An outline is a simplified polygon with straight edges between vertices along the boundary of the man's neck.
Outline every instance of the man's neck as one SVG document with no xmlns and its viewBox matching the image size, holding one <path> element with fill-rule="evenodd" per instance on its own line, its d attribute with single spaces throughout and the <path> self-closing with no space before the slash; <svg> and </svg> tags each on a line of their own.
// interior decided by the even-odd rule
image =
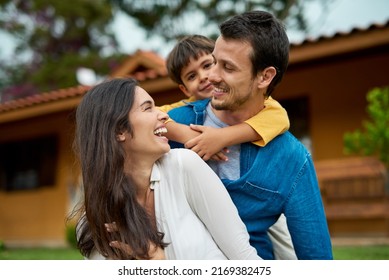
<svg viewBox="0 0 389 280">
<path fill-rule="evenodd" d="M 223 122 L 229 125 L 234 125 L 242 123 L 247 120 L 259 113 L 264 107 L 264 103 L 262 102 L 256 102 L 258 103 L 253 102 L 247 106 L 242 106 L 235 110 L 220 110 L 214 109 L 211 105 L 211 108 L 216 117 L 218 118 Z"/>
</svg>

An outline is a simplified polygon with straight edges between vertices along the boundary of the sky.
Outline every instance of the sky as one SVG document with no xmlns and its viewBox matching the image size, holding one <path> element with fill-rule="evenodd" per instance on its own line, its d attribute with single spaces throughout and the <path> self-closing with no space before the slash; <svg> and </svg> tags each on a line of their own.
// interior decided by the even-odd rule
<svg viewBox="0 0 389 280">
<path fill-rule="evenodd" d="M 389 19 L 389 0 L 334 0 L 329 7 L 329 11 L 322 11 L 316 0 L 311 4 L 307 12 L 310 29 L 308 35 L 295 32 L 288 31 L 289 40 L 293 43 L 297 43 L 307 38 L 316 38 L 320 36 L 330 36 L 337 32 L 347 32 L 354 28 L 365 28 L 374 23 L 386 23 Z M 162 57 L 166 57 L 168 53 L 172 48 L 174 43 L 168 44 L 164 43 L 161 39 L 154 37 L 147 40 L 145 32 L 141 29 L 129 18 L 123 14 L 119 14 L 116 18 L 112 27 L 119 43 L 120 49 L 123 53 L 131 54 L 140 49 L 157 51 Z M 12 52 L 12 44 L 6 44 L 11 40 L 0 33 L 1 48 L 0 51 L 0 57 L 5 57 Z"/>
<path fill-rule="evenodd" d="M 314 3 L 309 7 L 308 14 L 308 20 L 310 27 L 308 37 L 313 38 L 321 36 L 330 36 L 337 32 L 347 32 L 354 28 L 365 28 L 374 23 L 386 23 L 389 19 L 389 0 L 337 0 L 332 2 L 327 15 L 323 18 L 321 7 Z M 162 41 L 157 38 L 146 40 L 146 34 L 141 30 L 132 22 L 123 15 L 119 15 L 115 20 L 114 27 L 116 35 L 121 47 L 121 51 L 129 54 L 134 53 L 137 49 L 148 50 L 154 50 L 162 44 Z M 289 39 L 293 43 L 298 43 L 307 37 L 299 33 L 288 32 Z M 174 46 L 170 45 L 166 45 L 163 49 L 157 52 L 165 58 L 169 50 Z M 129 35 L 128 30 L 131 30 L 131 40 L 128 39 Z"/>
</svg>

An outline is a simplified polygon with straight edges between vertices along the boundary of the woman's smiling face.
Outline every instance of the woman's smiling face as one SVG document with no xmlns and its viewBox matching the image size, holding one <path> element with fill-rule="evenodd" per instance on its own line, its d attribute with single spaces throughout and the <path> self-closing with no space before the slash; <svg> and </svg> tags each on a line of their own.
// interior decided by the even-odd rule
<svg viewBox="0 0 389 280">
<path fill-rule="evenodd" d="M 118 135 L 119 141 L 124 141 L 126 152 L 132 156 L 138 154 L 144 155 L 148 154 L 157 156 L 158 158 L 170 150 L 167 137 L 163 136 L 167 131 L 165 126 L 165 122 L 168 118 L 167 114 L 157 109 L 152 98 L 145 90 L 138 86 L 137 85 L 135 92 L 135 98 L 133 106 L 129 113 L 129 121 L 131 124 L 133 133 L 132 137 L 127 131 Z"/>
</svg>

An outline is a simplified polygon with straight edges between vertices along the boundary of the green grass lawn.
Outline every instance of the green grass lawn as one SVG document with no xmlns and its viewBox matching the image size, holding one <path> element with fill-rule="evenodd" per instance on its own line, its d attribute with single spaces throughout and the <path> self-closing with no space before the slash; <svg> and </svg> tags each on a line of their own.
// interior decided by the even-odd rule
<svg viewBox="0 0 389 280">
<path fill-rule="evenodd" d="M 55 249 L 47 248 L 25 249 L 5 249 L 0 250 L 0 260 L 82 260 L 83 258 L 77 250 L 70 248 L 61 248 Z M 389 260 L 389 245 L 378 245 L 374 246 L 334 246 L 333 251 L 335 260 Z"/>
<path fill-rule="evenodd" d="M 6 249 L 6 248 L 0 251 L 0 260 L 82 260 L 83 258 L 78 250 L 70 248 L 41 248 L 27 249 L 29 248 L 23 249 Z"/>
<path fill-rule="evenodd" d="M 333 254 L 335 260 L 389 260 L 389 245 L 373 245 L 369 246 L 333 246 Z"/>
</svg>

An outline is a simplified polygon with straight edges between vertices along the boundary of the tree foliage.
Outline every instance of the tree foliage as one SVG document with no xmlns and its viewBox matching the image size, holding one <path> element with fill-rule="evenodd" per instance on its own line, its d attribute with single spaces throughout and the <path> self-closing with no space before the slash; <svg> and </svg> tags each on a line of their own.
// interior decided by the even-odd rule
<svg viewBox="0 0 389 280">
<path fill-rule="evenodd" d="M 368 92 L 367 97 L 368 104 L 367 109 L 369 120 L 365 120 L 362 124 L 363 129 L 358 129 L 353 132 L 348 132 L 344 134 L 344 150 L 346 154 L 373 155 L 378 156 L 383 163 L 389 168 L 389 87 L 384 87 L 382 88 L 375 88 Z"/>
<path fill-rule="evenodd" d="M 217 25 L 230 16 L 247 10 L 260 9 L 268 10 L 285 22 L 288 26 L 303 30 L 307 27 L 304 15 L 304 7 L 307 2 L 317 2 L 324 6 L 330 2 L 323 0 L 249 0 L 245 1 L 235 0 L 86 0 L 70 1 L 48 0 L 0 0 L 0 32 L 10 34 L 16 41 L 16 47 L 13 55 L 0 61 L 0 102 L 25 96 L 39 92 L 77 85 L 76 71 L 79 66 L 94 69 L 97 74 L 104 76 L 110 72 L 114 64 L 119 62 L 126 55 L 120 53 L 111 25 L 117 12 L 121 11 L 137 21 L 139 26 L 145 29 L 149 36 L 157 34 L 168 42 L 185 34 L 198 33 L 215 38 L 218 31 Z M 193 26 L 195 21 L 197 26 Z"/>
<path fill-rule="evenodd" d="M 9 0 L 0 2 L 0 30 L 12 34 L 16 41 L 14 56 L 0 62 L 1 69 L 0 86 L 3 86 L 3 100 L 20 97 L 39 92 L 62 87 L 73 86 L 77 84 L 75 72 L 78 66 L 90 67 L 102 71 L 107 71 L 109 61 L 105 61 L 101 58 L 103 53 L 109 49 L 116 51 L 117 44 L 113 34 L 107 27 L 113 18 L 113 11 L 111 5 L 103 0 L 80 0 L 74 3 L 70 1 L 44 0 L 31 0 L 15 1 Z"/>
<path fill-rule="evenodd" d="M 204 34 L 210 37 L 217 37 L 217 25 L 227 18 L 239 13 L 250 10 L 260 9 L 268 11 L 275 15 L 279 19 L 286 22 L 288 27 L 300 30 L 307 30 L 307 25 L 305 9 L 308 2 L 319 2 L 323 6 L 327 5 L 332 1 L 314 0 L 248 0 L 244 1 L 238 0 L 199 0 L 195 1 L 187 0 L 111 0 L 111 2 L 121 10 L 136 19 L 139 25 L 143 28 L 148 31 L 150 35 L 157 34 L 166 39 L 176 39 L 185 35 L 195 28 L 197 30 L 202 30 Z M 200 26 L 193 27 L 194 22 Z M 196 17 L 196 21 L 192 20 Z"/>
</svg>

